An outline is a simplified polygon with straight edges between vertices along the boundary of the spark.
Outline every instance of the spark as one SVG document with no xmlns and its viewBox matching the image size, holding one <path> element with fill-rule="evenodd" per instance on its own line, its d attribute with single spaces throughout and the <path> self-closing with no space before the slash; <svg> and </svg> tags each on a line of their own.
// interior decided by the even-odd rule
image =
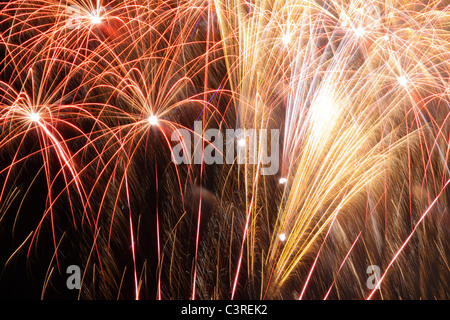
<svg viewBox="0 0 450 320">
<path fill-rule="evenodd" d="M 366 31 L 363 27 L 360 27 L 355 30 L 355 34 L 357 37 L 361 37 L 365 35 Z"/>
<path fill-rule="evenodd" d="M 292 34 L 290 33 L 288 33 L 284 35 L 283 34 L 282 41 L 284 45 L 288 45 L 292 40 Z"/>
<path fill-rule="evenodd" d="M 407 76 L 399 76 L 397 79 L 398 82 L 401 86 L 406 87 L 408 83 L 408 81 L 406 77 Z"/>
<path fill-rule="evenodd" d="M 40 115 L 37 113 L 33 112 L 29 115 L 29 119 L 31 122 L 35 122 L 35 123 L 40 121 Z"/>
<path fill-rule="evenodd" d="M 347 27 L 349 24 L 349 19 L 347 15 L 343 10 L 340 15 L 340 21 L 342 22 L 339 24 L 343 27 Z"/>
<path fill-rule="evenodd" d="M 102 21 L 102 19 L 98 16 L 91 16 L 91 22 L 94 24 L 100 24 Z"/>
<path fill-rule="evenodd" d="M 147 120 L 149 120 L 147 121 L 151 124 L 149 125 L 157 125 L 158 123 L 158 117 L 154 115 L 150 115 Z"/>
<path fill-rule="evenodd" d="M 100 10 L 95 10 L 93 11 L 92 11 L 90 15 L 90 19 L 92 24 L 100 24 L 102 21 L 102 19 L 99 14 L 100 12 Z"/>
</svg>

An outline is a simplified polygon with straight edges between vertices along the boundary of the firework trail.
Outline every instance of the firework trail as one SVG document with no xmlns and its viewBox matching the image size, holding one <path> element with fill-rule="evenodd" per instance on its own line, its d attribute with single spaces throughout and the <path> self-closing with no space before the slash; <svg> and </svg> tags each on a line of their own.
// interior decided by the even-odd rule
<svg viewBox="0 0 450 320">
<path fill-rule="evenodd" d="M 257 1 L 214 0 L 164 1 L 99 1 L 16 0 L 0 4 L 0 231 L 2 271 L 0 281 L 1 295 L 49 298 L 63 296 L 86 299 L 448 299 L 450 295 L 449 139 L 450 81 L 450 4 L 446 1 L 275 0 Z M 228 129 L 279 130 L 279 144 L 264 150 L 267 139 L 245 135 L 230 142 L 237 147 L 250 146 L 256 152 L 223 164 L 208 163 L 207 149 L 222 155 L 215 141 L 205 138 L 210 129 L 225 133 Z M 180 140 L 185 160 L 190 156 L 189 145 L 201 149 L 201 160 L 176 164 L 173 135 L 183 129 L 190 133 L 193 141 Z M 71 291 L 66 288 L 67 266 L 78 265 L 82 269 L 81 290 Z M 264 175 L 267 152 L 277 156 L 279 167 L 276 174 Z M 375 287 L 368 286 L 369 268 L 375 266 L 381 271 L 375 279 Z"/>
</svg>

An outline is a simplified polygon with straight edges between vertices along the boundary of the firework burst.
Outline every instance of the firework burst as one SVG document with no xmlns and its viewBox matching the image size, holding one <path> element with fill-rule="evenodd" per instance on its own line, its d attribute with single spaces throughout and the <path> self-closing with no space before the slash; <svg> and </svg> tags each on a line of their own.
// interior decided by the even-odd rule
<svg viewBox="0 0 450 320">
<path fill-rule="evenodd" d="M 450 80 L 450 6 L 446 1 L 270 0 L 245 2 L 232 0 L 144 1 L 99 1 L 13 0 L 0 5 L 0 53 L 0 179 L 1 273 L 0 286 L 7 293 L 21 279 L 16 295 L 50 297 L 75 293 L 66 288 L 67 266 L 78 265 L 82 272 L 77 298 L 194 299 L 447 299 L 450 294 L 449 140 Z M 266 150 L 267 136 L 237 136 L 225 144 L 250 151 L 224 164 L 207 162 L 208 149 L 225 156 L 217 141 L 205 137 L 216 129 L 224 134 L 233 129 L 279 132 L 279 143 Z M 179 139 L 185 163 L 175 164 L 174 135 L 181 130 L 189 132 L 202 161 L 187 161 L 189 141 Z M 264 176 L 268 151 L 278 162 L 278 173 Z M 369 285 L 369 270 L 379 270 L 373 287 Z"/>
</svg>

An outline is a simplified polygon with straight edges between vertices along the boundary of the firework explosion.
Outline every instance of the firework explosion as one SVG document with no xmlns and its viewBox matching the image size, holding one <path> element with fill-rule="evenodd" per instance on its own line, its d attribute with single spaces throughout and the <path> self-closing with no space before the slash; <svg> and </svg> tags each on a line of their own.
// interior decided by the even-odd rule
<svg viewBox="0 0 450 320">
<path fill-rule="evenodd" d="M 2 296 L 53 298 L 60 296 L 86 299 L 450 299 L 450 173 L 449 168 L 450 98 L 450 3 L 446 0 L 285 0 L 245 1 L 219 0 L 155 1 L 15 0 L 0 4 L 0 262 L 2 266 L 0 285 Z M 213 128 L 224 134 L 231 129 L 274 130 L 279 133 L 278 145 L 272 144 L 269 151 L 279 159 L 277 174 L 261 174 L 266 166 L 262 136 L 256 136 L 254 161 L 238 161 L 238 156 L 223 164 L 205 162 L 208 147 L 216 156 L 224 154 L 212 140 L 202 137 Z M 201 160 L 175 164 L 173 135 L 187 129 L 201 153 Z M 77 265 L 82 271 L 79 291 L 66 288 L 67 267 Z M 246 136 L 225 142 L 244 147 L 251 141 Z M 189 137 L 180 143 L 186 161 L 195 156 L 188 153 Z M 370 270 L 379 269 L 374 286 L 369 286 Z M 201 135 L 195 129 L 199 122 Z"/>
</svg>

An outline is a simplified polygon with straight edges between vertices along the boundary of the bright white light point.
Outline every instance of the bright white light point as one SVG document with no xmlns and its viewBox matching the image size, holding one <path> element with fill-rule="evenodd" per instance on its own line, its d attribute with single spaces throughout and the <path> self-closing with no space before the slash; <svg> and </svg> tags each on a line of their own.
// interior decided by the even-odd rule
<svg viewBox="0 0 450 320">
<path fill-rule="evenodd" d="M 341 26 L 346 27 L 349 25 L 349 19 L 347 15 L 346 16 L 345 12 L 341 12 L 339 20 L 340 20 L 340 22 Z"/>
<path fill-rule="evenodd" d="M 286 235 L 287 234 L 283 233 L 279 235 L 279 239 L 282 243 L 283 242 L 286 240 Z"/>
<path fill-rule="evenodd" d="M 152 115 L 148 117 L 148 122 L 152 125 L 157 125 L 158 123 L 158 118 L 154 115 Z"/>
<path fill-rule="evenodd" d="M 32 112 L 29 117 L 30 121 L 33 122 L 38 122 L 40 119 L 40 117 L 38 113 Z"/>
<path fill-rule="evenodd" d="M 91 22 L 94 24 L 99 24 L 103 21 L 102 20 L 99 16 L 93 16 L 95 15 L 91 16 Z"/>
<path fill-rule="evenodd" d="M 390 39 L 389 35 L 385 35 L 384 37 L 383 35 L 383 39 L 387 41 Z"/>
<path fill-rule="evenodd" d="M 241 138 L 243 139 L 239 139 L 238 141 L 238 145 L 242 147 L 243 147 L 247 144 L 246 143 L 245 139 Z"/>
<path fill-rule="evenodd" d="M 406 87 L 408 82 L 406 77 L 405 76 L 401 76 L 397 78 L 398 83 L 403 86 Z"/>
<path fill-rule="evenodd" d="M 357 37 L 361 37 L 364 36 L 365 32 L 366 32 L 364 28 L 360 27 L 355 30 L 355 34 Z"/>
<path fill-rule="evenodd" d="M 99 24 L 103 21 L 102 20 L 99 15 L 101 9 L 94 9 L 90 14 L 91 23 L 94 24 Z"/>
<path fill-rule="evenodd" d="M 291 41 L 292 39 L 292 35 L 290 34 L 286 34 L 282 37 L 282 41 L 284 45 L 288 45 Z"/>
<path fill-rule="evenodd" d="M 284 178 L 280 178 L 279 181 L 280 184 L 285 184 L 287 181 L 287 179 L 283 177 Z"/>
</svg>

